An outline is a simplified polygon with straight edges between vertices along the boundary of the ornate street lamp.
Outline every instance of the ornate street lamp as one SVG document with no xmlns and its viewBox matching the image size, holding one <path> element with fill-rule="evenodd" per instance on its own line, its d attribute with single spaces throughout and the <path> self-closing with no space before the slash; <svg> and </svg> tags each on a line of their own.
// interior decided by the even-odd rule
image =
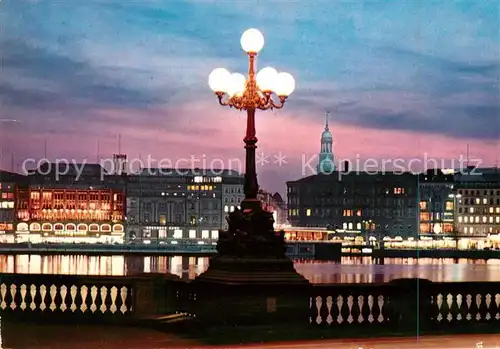
<svg viewBox="0 0 500 349">
<path fill-rule="evenodd" d="M 257 198 L 258 190 L 255 161 L 255 152 L 257 140 L 255 128 L 255 113 L 257 109 L 263 110 L 277 108 L 282 108 L 288 96 L 293 92 L 295 85 L 293 77 L 287 73 L 278 73 L 275 69 L 268 67 L 255 74 L 256 56 L 264 44 L 264 38 L 257 29 L 248 29 L 241 37 L 242 48 L 247 52 L 249 59 L 249 68 L 247 77 L 237 73 L 231 74 L 225 69 L 217 68 L 209 75 L 209 85 L 217 96 L 220 104 L 247 111 L 247 128 L 244 140 L 246 152 L 246 169 L 244 187 L 245 198 L 241 204 L 241 210 L 237 209 L 230 213 L 227 219 L 229 227 L 227 231 L 220 231 L 217 246 L 218 254 L 211 258 L 207 270 L 196 278 L 192 284 L 196 291 L 196 318 L 203 323 L 232 325 L 270 323 L 294 322 L 301 323 L 310 313 L 309 301 L 310 283 L 295 270 L 292 260 L 286 257 L 286 244 L 283 231 L 275 232 L 273 214 L 263 209 L 260 202 Z"/>
<path fill-rule="evenodd" d="M 264 45 L 264 37 L 260 31 L 252 28 L 245 31 L 241 38 L 241 46 L 247 53 L 249 60 L 248 76 L 245 78 L 242 74 L 236 73 L 231 74 L 228 70 L 221 68 L 214 69 L 209 76 L 209 86 L 216 94 L 221 105 L 235 108 L 239 110 L 247 110 L 247 128 L 244 140 L 246 152 L 246 167 L 244 187 L 245 198 L 241 204 L 242 210 L 260 210 L 260 203 L 257 198 L 258 188 L 255 160 L 255 152 L 257 140 L 255 128 L 255 114 L 256 110 L 278 109 L 283 107 L 287 97 L 295 90 L 295 80 L 289 73 L 283 72 L 278 73 L 273 67 L 266 67 L 255 73 L 257 55 Z"/>
</svg>

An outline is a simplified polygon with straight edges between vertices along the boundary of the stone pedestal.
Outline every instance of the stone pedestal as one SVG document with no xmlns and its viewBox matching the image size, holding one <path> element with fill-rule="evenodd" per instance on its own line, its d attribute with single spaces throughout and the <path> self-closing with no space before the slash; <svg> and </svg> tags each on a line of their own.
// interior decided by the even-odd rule
<svg viewBox="0 0 500 349">
<path fill-rule="evenodd" d="M 205 325 L 277 325 L 287 323 L 300 323 L 307 324 L 309 320 L 309 309 L 310 283 L 296 271 L 291 260 L 287 258 L 239 258 L 224 256 L 218 256 L 211 259 L 209 269 L 193 281 L 196 291 L 196 318 Z"/>
<path fill-rule="evenodd" d="M 394 294 L 391 295 L 391 300 L 392 306 L 399 316 L 396 320 L 398 328 L 413 331 L 417 336 L 422 331 L 430 329 L 430 321 L 431 315 L 429 312 L 431 304 L 430 291 L 432 284 L 431 280 L 414 278 L 416 279 L 394 279 L 389 284 L 394 286 Z"/>
</svg>

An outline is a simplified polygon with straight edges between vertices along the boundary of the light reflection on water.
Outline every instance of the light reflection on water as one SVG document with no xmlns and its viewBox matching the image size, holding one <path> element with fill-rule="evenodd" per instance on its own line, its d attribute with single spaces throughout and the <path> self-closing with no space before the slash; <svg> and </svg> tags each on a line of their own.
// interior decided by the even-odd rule
<svg viewBox="0 0 500 349">
<path fill-rule="evenodd" d="M 463 281 L 497 281 L 500 277 L 500 260 L 434 259 L 394 258 L 385 260 L 383 265 L 373 264 L 370 257 L 343 257 L 342 263 L 311 261 L 295 261 L 295 268 L 313 283 L 362 283 L 385 282 L 399 278 L 423 278 L 438 282 Z M 111 275 L 115 276 L 130 275 L 135 275 L 143 273 L 171 273 L 187 279 L 192 279 L 207 269 L 209 262 L 209 257 L 165 256 L 98 256 L 76 255 L 0 255 L 0 273 L 66 274 L 77 275 Z"/>
</svg>

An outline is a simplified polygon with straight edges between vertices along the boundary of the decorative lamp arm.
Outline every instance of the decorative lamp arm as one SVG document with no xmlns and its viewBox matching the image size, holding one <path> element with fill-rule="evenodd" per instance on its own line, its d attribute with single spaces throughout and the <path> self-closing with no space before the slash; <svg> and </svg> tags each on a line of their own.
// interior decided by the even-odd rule
<svg viewBox="0 0 500 349">
<path fill-rule="evenodd" d="M 279 102 L 275 102 L 272 97 L 268 99 L 271 107 L 271 109 L 279 109 L 283 108 L 284 105 L 286 101 L 287 97 L 288 96 L 279 96 Z"/>
<path fill-rule="evenodd" d="M 227 106 L 230 105 L 230 98 L 224 100 L 224 96 L 227 95 L 223 92 L 216 92 L 216 94 L 218 98 L 219 104 L 223 106 Z"/>
</svg>

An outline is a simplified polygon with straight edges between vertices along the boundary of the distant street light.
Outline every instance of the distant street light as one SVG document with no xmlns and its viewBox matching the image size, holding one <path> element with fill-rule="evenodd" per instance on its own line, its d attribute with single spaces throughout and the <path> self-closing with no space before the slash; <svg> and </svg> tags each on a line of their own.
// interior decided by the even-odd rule
<svg viewBox="0 0 500 349">
<path fill-rule="evenodd" d="M 241 47 L 247 52 L 249 60 L 248 76 L 245 78 L 242 74 L 230 72 L 223 68 L 214 69 L 209 76 L 209 86 L 216 94 L 221 105 L 247 111 L 247 128 L 244 140 L 246 152 L 246 166 L 244 188 L 245 197 L 241 205 L 242 209 L 255 209 L 260 206 L 260 202 L 257 198 L 258 188 L 255 160 L 255 152 L 257 140 L 255 128 L 255 109 L 265 110 L 282 108 L 287 98 L 295 90 L 295 79 L 287 72 L 277 72 L 275 68 L 265 67 L 255 74 L 255 60 L 258 53 L 264 46 L 264 37 L 258 29 L 247 29 L 241 37 Z"/>
</svg>

